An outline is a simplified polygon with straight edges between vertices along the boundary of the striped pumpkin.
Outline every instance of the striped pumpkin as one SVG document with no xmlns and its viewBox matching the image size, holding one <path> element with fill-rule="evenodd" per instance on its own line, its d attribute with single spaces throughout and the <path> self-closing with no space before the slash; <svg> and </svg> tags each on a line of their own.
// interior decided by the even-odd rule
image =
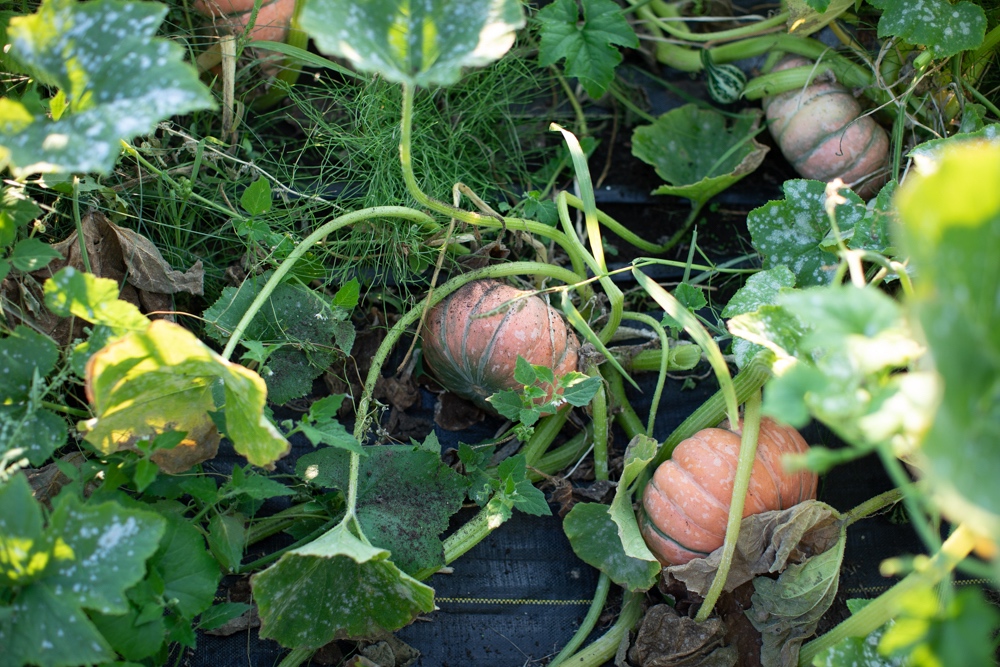
<svg viewBox="0 0 1000 667">
<path fill-rule="evenodd" d="M 670 459 L 659 466 L 644 490 L 639 525 L 647 545 L 664 565 L 678 565 L 706 556 L 723 545 L 741 440 L 739 432 L 728 429 L 728 421 L 717 428 L 704 429 L 677 445 Z M 764 417 L 761 424 L 757 451 L 742 517 L 767 511 L 785 509 L 816 496 L 817 476 L 809 471 L 788 473 L 782 469 L 782 455 L 807 452 L 808 446 L 797 430 Z"/>
<path fill-rule="evenodd" d="M 422 334 L 424 363 L 445 388 L 488 409 L 486 398 L 500 390 L 521 388 L 514 378 L 515 365 L 519 355 L 534 365 L 543 365 L 552 369 L 557 377 L 577 369 L 579 342 L 572 330 L 568 329 L 561 315 L 537 296 L 494 280 L 480 280 L 466 284 L 430 311 Z"/>
<path fill-rule="evenodd" d="M 872 196 L 885 181 L 884 170 L 888 163 L 889 139 L 885 130 L 869 115 L 862 115 L 862 108 L 851 92 L 835 81 L 815 82 L 803 90 L 795 90 L 764 98 L 763 105 L 772 135 L 785 157 L 797 172 L 805 178 L 828 181 L 838 177 L 848 184 L 873 175 L 855 190 L 861 197 Z M 812 65 L 810 60 L 795 56 L 782 60 L 773 70 Z"/>
</svg>

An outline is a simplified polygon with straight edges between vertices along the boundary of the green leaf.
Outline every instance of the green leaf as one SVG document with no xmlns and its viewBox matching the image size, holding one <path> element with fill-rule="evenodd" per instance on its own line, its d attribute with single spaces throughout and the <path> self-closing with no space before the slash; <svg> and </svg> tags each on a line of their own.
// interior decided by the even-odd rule
<svg viewBox="0 0 1000 667">
<path fill-rule="evenodd" d="M 359 464 L 356 514 L 364 534 L 373 545 L 389 550 L 397 567 L 408 573 L 441 566 L 444 562 L 443 546 L 438 536 L 447 529 L 449 518 L 459 510 L 466 493 L 466 480 L 443 463 L 438 453 L 408 446 L 379 446 L 365 448 L 368 454 Z M 296 466 L 297 474 L 311 483 L 343 490 L 348 489 L 349 453 L 338 449 L 323 449 L 300 458 Z"/>
<path fill-rule="evenodd" d="M 215 558 L 226 571 L 232 573 L 237 571 L 242 560 L 246 542 L 246 528 L 244 520 L 241 516 L 217 514 L 209 521 L 208 546 Z"/>
<path fill-rule="evenodd" d="M 764 269 L 785 265 L 795 274 L 798 286 L 828 284 L 833 274 L 837 258 L 819 247 L 831 227 L 825 209 L 826 183 L 793 178 L 783 184 L 784 200 L 770 202 L 750 212 L 747 221 L 753 244 L 762 257 Z M 866 216 L 865 202 L 846 187 L 839 192 L 847 199 L 847 203 L 838 205 L 835 210 L 838 227 L 845 234 Z"/>
<path fill-rule="evenodd" d="M 856 224 L 848 244 L 850 249 L 865 249 L 888 255 L 893 254 L 890 232 L 891 227 L 898 224 L 896 213 L 892 201 L 897 185 L 895 181 L 891 181 L 882 187 L 875 199 L 872 207 L 866 211 L 865 217 Z"/>
<path fill-rule="evenodd" d="M 41 466 L 52 454 L 56 449 L 66 444 L 68 435 L 67 425 L 64 419 L 53 412 L 39 407 L 38 401 L 34 400 L 23 406 L 0 405 L 0 456 L 14 449 L 23 449 L 23 454 L 33 466 Z M 40 387 L 40 382 L 34 386 Z"/>
<path fill-rule="evenodd" d="M 611 518 L 607 505 L 595 503 L 576 503 L 564 519 L 563 528 L 575 553 L 580 559 L 607 574 L 615 584 L 632 591 L 646 591 L 654 586 L 661 567 L 658 562 L 639 559 L 627 555 L 622 547 L 622 542 L 618 535 L 618 527 Z"/>
<path fill-rule="evenodd" d="M 624 467 L 609 510 L 609 515 L 617 527 L 619 538 L 626 556 L 643 561 L 655 562 L 656 558 L 646 545 L 639 529 L 632 503 L 632 499 L 638 478 L 655 456 L 658 448 L 657 442 L 653 439 L 641 434 L 633 438 L 626 449 Z"/>
<path fill-rule="evenodd" d="M 133 479 L 136 491 L 140 493 L 146 490 L 151 483 L 155 480 L 158 470 L 156 463 L 149 459 L 141 459 L 136 462 L 136 468 L 133 474 Z"/>
<path fill-rule="evenodd" d="M 117 451 L 135 439 L 148 439 L 168 430 L 195 431 L 209 419 L 209 413 L 222 407 L 213 400 L 213 385 L 221 381 L 224 399 L 226 433 L 237 451 L 255 465 L 267 468 L 288 451 L 290 445 L 264 415 L 266 393 L 263 380 L 252 371 L 224 360 L 188 331 L 168 321 L 156 320 L 143 332 L 132 333 L 94 354 L 88 367 L 87 384 L 96 418 L 88 421 L 85 439 L 105 453 Z"/>
<path fill-rule="evenodd" d="M 982 592 L 973 586 L 956 590 L 944 608 L 937 593 L 932 588 L 922 588 L 909 592 L 900 603 L 901 609 L 878 643 L 879 652 L 906 659 L 898 661 L 915 667 L 929 667 L 946 664 L 950 667 L 974 667 L 994 663 L 993 637 L 1000 620 L 1000 612 L 985 600 Z"/>
<path fill-rule="evenodd" d="M 185 52 L 180 44 L 155 36 L 168 8 L 158 3 L 103 0 L 81 3 L 70 0 L 46 0 L 34 15 L 13 17 L 7 29 L 11 55 L 33 72 L 39 80 L 58 87 L 68 103 L 68 109 L 57 121 L 32 113 L 21 103 L 6 98 L 0 116 L 0 167 L 9 164 L 16 179 L 32 173 L 73 172 L 110 173 L 121 150 L 120 141 L 153 131 L 158 122 L 174 115 L 215 106 L 211 92 L 198 80 L 196 69 L 182 61 Z"/>
<path fill-rule="evenodd" d="M 685 308 L 693 312 L 695 312 L 707 306 L 707 302 L 701 289 L 690 284 L 681 282 L 674 291 L 674 298 Z M 668 315 L 664 315 L 662 322 L 663 326 L 667 327 L 682 328 L 681 325 Z"/>
<path fill-rule="evenodd" d="M 221 577 L 218 563 L 206 549 L 205 540 L 199 530 L 184 517 L 176 515 L 167 515 L 167 527 L 160 548 L 150 562 L 150 568 L 158 574 L 163 583 L 163 594 L 166 599 L 175 601 L 174 608 L 188 622 L 211 606 Z"/>
<path fill-rule="evenodd" d="M 92 622 L 120 656 L 131 661 L 139 661 L 154 655 L 163 645 L 167 634 L 163 616 L 163 606 L 148 589 L 152 587 L 144 582 L 131 590 L 129 594 L 131 601 L 130 607 L 124 614 L 112 615 L 97 613 L 90 613 Z M 141 606 L 135 602 L 138 596 L 144 600 Z M 141 589 L 144 594 L 138 594 Z"/>
<path fill-rule="evenodd" d="M 118 298 L 119 291 L 118 284 L 115 280 L 97 277 L 92 274 L 78 271 L 71 266 L 67 266 L 45 281 L 43 287 L 45 304 L 53 313 L 61 317 L 75 316 L 95 324 L 108 326 L 118 335 L 131 331 L 143 331 L 149 324 L 149 319 L 140 313 L 137 307 Z"/>
<path fill-rule="evenodd" d="M 34 553 L 44 554 L 44 545 L 42 540 L 43 522 L 41 508 L 33 498 L 31 489 L 25 476 L 17 474 L 0 487 L 0 565 L 0 581 L 5 587 L 25 585 L 38 578 L 48 561 L 48 556 L 36 559 L 32 557 Z"/>
<path fill-rule="evenodd" d="M 838 589 L 840 569 L 846 542 L 846 531 L 841 529 L 840 538 L 833 547 L 798 564 L 791 565 L 775 580 L 765 577 L 756 577 L 753 581 L 755 591 L 751 598 L 752 606 L 747 615 L 754 627 L 762 633 L 761 665 L 798 665 L 798 654 L 802 641 L 813 635 L 820 620 L 833 602 Z"/>
<path fill-rule="evenodd" d="M 359 70 L 378 73 L 390 81 L 422 86 L 454 84 L 460 79 L 462 68 L 487 65 L 501 57 L 513 45 L 516 31 L 524 25 L 523 11 L 518 0 L 371 0 L 359 3 L 354 0 L 310 0 L 301 11 L 300 25 L 314 40 L 321 52 L 346 58 Z"/>
<path fill-rule="evenodd" d="M 538 380 L 538 376 L 532 364 L 519 355 L 515 363 L 514 379 L 519 383 L 526 386 L 533 385 Z"/>
<path fill-rule="evenodd" d="M 337 638 L 369 638 L 396 630 L 411 622 L 417 615 L 434 610 L 433 590 L 398 569 L 389 559 L 389 551 L 369 545 L 352 534 L 345 524 L 340 524 L 310 544 L 285 553 L 275 565 L 252 577 L 251 581 L 261 620 L 260 636 L 277 640 L 283 646 L 291 648 L 318 648 Z"/>
<path fill-rule="evenodd" d="M 326 300 L 314 291 L 297 284 L 284 283 L 277 286 L 243 334 L 245 339 L 282 347 L 269 351 L 266 368 L 260 372 L 267 384 L 271 402 L 282 404 L 311 392 L 312 382 L 335 360 L 334 345 L 343 350 L 350 350 L 354 339 L 354 330 L 349 321 L 344 321 L 341 310 L 333 310 Z M 208 324 L 207 333 L 220 343 L 225 343 L 271 274 L 249 278 L 238 288 L 225 288 L 220 298 L 203 314 Z"/>
<path fill-rule="evenodd" d="M 947 138 L 931 140 L 919 144 L 909 152 L 909 156 L 918 160 L 929 161 L 936 161 L 940 157 L 942 148 L 961 143 L 984 141 L 995 144 L 1000 144 L 1000 123 L 994 123 L 976 130 L 957 133 Z"/>
<path fill-rule="evenodd" d="M 1000 473 L 1000 462 L 994 454 L 1000 438 L 1000 329 L 1000 310 L 996 306 L 996 297 L 1000 292 L 1000 265 L 995 260 L 994 245 L 983 240 L 1000 237 L 1000 191 L 979 185 L 1000 178 L 1000 145 L 991 143 L 961 143 L 943 149 L 932 170 L 911 174 L 899 190 L 896 201 L 901 221 L 901 238 L 921 279 L 915 283 L 916 294 L 910 305 L 920 322 L 945 391 L 932 426 L 922 443 L 922 452 L 927 459 L 926 472 L 937 500 L 949 516 L 963 517 L 979 534 L 1000 538 L 1000 487 L 995 483 Z"/>
<path fill-rule="evenodd" d="M 199 618 L 198 629 L 202 631 L 207 631 L 215 629 L 221 626 L 251 609 L 250 605 L 243 603 L 226 602 L 224 603 L 215 604 L 201 614 Z"/>
<path fill-rule="evenodd" d="M 272 193 L 269 180 L 264 177 L 260 177 L 249 185 L 242 194 L 240 200 L 241 205 L 250 215 L 260 215 L 270 211 L 272 205 L 272 201 L 271 197 Z"/>
<path fill-rule="evenodd" d="M 583 22 L 581 23 L 576 0 L 556 0 L 538 11 L 540 41 L 539 46 L 539 62 L 544 67 L 550 66 L 562 59 L 566 60 L 565 71 L 568 76 L 578 78 L 589 96 L 596 101 L 604 94 L 614 77 L 614 70 L 622 60 L 622 55 L 614 45 L 638 48 L 638 40 L 634 31 L 625 18 L 619 5 L 611 0 L 582 0 Z"/>
<path fill-rule="evenodd" d="M 342 285 L 333 298 L 332 304 L 334 308 L 339 308 L 347 311 L 351 311 L 358 305 L 360 297 L 360 285 L 357 278 L 353 278 Z"/>
<path fill-rule="evenodd" d="M 736 292 L 722 311 L 721 315 L 724 319 L 747 313 L 753 312 L 766 305 L 774 305 L 777 296 L 783 289 L 792 289 L 795 285 L 795 276 L 787 266 L 779 265 L 771 269 L 758 272 L 752 275 L 747 281 L 745 285 Z"/>
<path fill-rule="evenodd" d="M 571 372 L 561 378 L 561 383 L 564 387 L 561 397 L 565 402 L 575 407 L 583 407 L 589 404 L 602 386 L 602 378 L 595 376 L 587 376 L 581 373 Z"/>
<path fill-rule="evenodd" d="M 220 488 L 220 495 L 227 497 L 243 496 L 255 500 L 265 500 L 270 498 L 295 495 L 293 491 L 283 484 L 258 473 L 248 466 L 246 468 L 234 467 L 230 480 Z"/>
<path fill-rule="evenodd" d="M 15 245 L 8 258 L 13 267 L 21 271 L 28 272 L 36 271 L 45 267 L 53 260 L 63 258 L 60 254 L 49 245 L 35 238 L 27 238 L 22 240 Z"/>
<path fill-rule="evenodd" d="M 928 47 L 933 50 L 935 58 L 947 58 L 960 52 L 978 48 L 983 42 L 987 25 L 986 15 L 981 7 L 970 2 L 962 1 L 954 4 L 946 0 L 923 0 L 916 4 L 909 0 L 868 0 L 872 5 L 884 11 L 878 22 L 878 38 L 897 37 L 909 43 Z"/>
<path fill-rule="evenodd" d="M 538 516 L 550 515 L 551 511 L 543 493 L 533 485 L 527 477 L 526 459 L 524 454 L 519 454 L 503 460 L 497 467 L 497 474 L 500 484 L 499 492 L 491 501 L 498 501 L 494 504 L 502 503 L 526 513 Z"/>
<path fill-rule="evenodd" d="M 26 225 L 43 213 L 33 200 L 26 196 L 22 188 L 12 187 L 4 187 L 0 192 L 0 249 L 9 246 L 15 241 L 18 228 Z"/>
<path fill-rule="evenodd" d="M 656 168 L 657 174 L 670 184 L 658 187 L 653 193 L 679 196 L 703 204 L 753 171 L 760 165 L 768 149 L 754 138 L 758 130 L 762 113 L 758 110 L 743 113 L 735 120 L 714 110 L 702 108 L 694 104 L 688 104 L 663 114 L 651 125 L 638 127 L 633 134 L 633 155 Z"/>
<path fill-rule="evenodd" d="M 45 377 L 54 369 L 59 357 L 58 347 L 50 338 L 23 325 L 18 325 L 10 335 L 0 339 L 0 366 L 3 370 L 3 381 L 0 385 L 0 404 L 7 401 L 18 403 L 28 399 L 34 376 Z"/>
<path fill-rule="evenodd" d="M 500 415 L 512 421 L 520 421 L 521 417 L 521 412 L 524 407 L 524 402 L 520 394 L 514 390 L 502 390 L 495 393 L 486 399 Z"/>
</svg>

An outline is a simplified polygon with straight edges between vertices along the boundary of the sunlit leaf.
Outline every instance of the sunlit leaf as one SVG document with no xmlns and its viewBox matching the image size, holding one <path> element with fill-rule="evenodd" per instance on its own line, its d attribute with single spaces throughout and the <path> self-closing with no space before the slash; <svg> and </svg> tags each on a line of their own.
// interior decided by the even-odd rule
<svg viewBox="0 0 1000 667">
<path fill-rule="evenodd" d="M 525 24 L 521 3 L 515 0 L 345 0 L 309 0 L 301 12 L 300 25 L 314 40 L 321 52 L 346 58 L 359 70 L 378 73 L 390 81 L 424 86 L 453 84 L 459 80 L 462 68 L 486 65 L 500 58 L 514 43 L 515 31 Z"/>
<path fill-rule="evenodd" d="M 35 115 L 19 102 L 5 99 L 0 121 L 0 166 L 9 163 L 15 177 L 42 172 L 111 172 L 121 148 L 120 141 L 153 131 L 157 123 L 173 115 L 215 106 L 210 90 L 199 81 L 194 67 L 183 62 L 184 50 L 180 44 L 155 36 L 168 8 L 160 3 L 99 0 L 83 3 L 72 0 L 45 0 L 35 14 L 11 18 L 8 30 L 11 55 L 44 82 L 58 87 L 69 107 L 57 121 Z"/>
<path fill-rule="evenodd" d="M 142 315 L 135 305 L 119 299 L 119 287 L 117 281 L 97 277 L 92 274 L 78 271 L 71 266 L 67 266 L 45 281 L 43 288 L 46 307 L 60 317 L 76 316 L 92 323 L 107 326 L 119 335 L 129 331 L 142 331 L 149 325 L 149 319 Z"/>
<path fill-rule="evenodd" d="M 209 413 L 224 407 L 227 433 L 237 451 L 256 466 L 269 466 L 288 451 L 290 445 L 263 414 L 266 392 L 263 380 L 249 369 L 226 361 L 182 327 L 164 320 L 156 320 L 143 332 L 135 332 L 106 347 L 92 357 L 87 368 L 87 392 L 97 417 L 87 423 L 86 439 L 101 451 L 110 452 L 170 430 L 190 431 L 209 419 Z M 222 383 L 225 405 L 216 405 L 212 390 L 214 383 Z"/>
</svg>

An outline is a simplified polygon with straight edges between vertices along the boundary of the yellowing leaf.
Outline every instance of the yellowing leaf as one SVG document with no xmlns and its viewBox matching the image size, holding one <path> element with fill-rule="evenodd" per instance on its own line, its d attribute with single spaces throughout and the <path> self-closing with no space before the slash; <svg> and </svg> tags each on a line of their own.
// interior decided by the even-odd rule
<svg viewBox="0 0 1000 667">
<path fill-rule="evenodd" d="M 150 438 L 169 430 L 197 431 L 203 428 L 211 411 L 225 409 L 226 431 L 236 450 L 256 466 L 269 467 L 289 450 L 289 444 L 263 414 L 266 397 L 266 384 L 256 373 L 223 359 L 180 325 L 157 319 L 145 331 L 132 333 L 96 353 L 87 364 L 86 391 L 97 417 L 86 422 L 86 439 L 103 452 L 113 452 L 129 446 L 137 440 Z M 216 383 L 221 384 L 224 400 L 220 405 L 212 390 Z"/>
</svg>

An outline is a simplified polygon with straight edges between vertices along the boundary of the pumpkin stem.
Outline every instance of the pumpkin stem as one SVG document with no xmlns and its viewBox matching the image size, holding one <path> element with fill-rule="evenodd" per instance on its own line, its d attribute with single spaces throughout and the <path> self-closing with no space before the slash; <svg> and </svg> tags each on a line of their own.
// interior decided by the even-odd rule
<svg viewBox="0 0 1000 667">
<path fill-rule="evenodd" d="M 715 576 L 695 619 L 699 623 L 707 620 L 724 588 L 732 562 L 740 530 L 745 502 L 756 454 L 760 428 L 762 399 L 759 388 L 746 401 L 739 455 L 730 505 L 721 561 Z"/>
</svg>

